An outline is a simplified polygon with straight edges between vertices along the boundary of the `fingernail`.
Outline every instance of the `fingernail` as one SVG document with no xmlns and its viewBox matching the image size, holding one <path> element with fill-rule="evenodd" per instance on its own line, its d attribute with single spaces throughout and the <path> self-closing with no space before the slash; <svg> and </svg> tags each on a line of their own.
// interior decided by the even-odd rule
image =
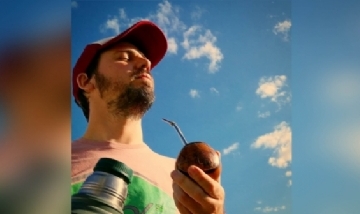
<svg viewBox="0 0 360 214">
<path fill-rule="evenodd" d="M 174 178 L 176 173 L 174 169 L 170 174 L 171 177 Z"/>
<path fill-rule="evenodd" d="M 180 175 L 182 173 L 177 170 L 173 170 L 171 174 L 171 176 L 173 179 L 177 179 Z"/>
<path fill-rule="evenodd" d="M 219 157 L 221 157 L 221 152 L 220 151 L 216 151 Z"/>
<path fill-rule="evenodd" d="M 192 165 L 188 168 L 188 173 L 192 175 L 193 175 L 197 173 L 197 170 L 196 166 Z"/>
</svg>

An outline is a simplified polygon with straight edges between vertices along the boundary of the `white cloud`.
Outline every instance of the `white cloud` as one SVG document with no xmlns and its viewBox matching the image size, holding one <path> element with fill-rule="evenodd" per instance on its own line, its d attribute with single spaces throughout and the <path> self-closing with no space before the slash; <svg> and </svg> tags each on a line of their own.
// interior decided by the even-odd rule
<svg viewBox="0 0 360 214">
<path fill-rule="evenodd" d="M 186 25 L 180 20 L 179 15 L 179 11 L 180 11 L 178 7 L 173 5 L 169 2 L 165 0 L 163 2 L 158 4 L 158 8 L 156 12 L 151 14 L 147 17 L 148 19 L 153 21 L 158 24 L 161 29 L 163 30 L 166 35 L 168 35 L 171 33 L 181 32 L 186 29 Z"/>
<path fill-rule="evenodd" d="M 286 171 L 285 176 L 288 177 L 292 176 L 292 172 L 290 171 Z"/>
<path fill-rule="evenodd" d="M 145 17 L 140 17 L 130 18 L 126 13 L 125 9 L 121 8 L 119 9 L 119 13 L 114 17 L 109 17 L 101 26 L 100 31 L 105 32 L 108 30 L 114 31 L 117 35 L 120 31 L 120 27 L 126 26 L 126 29 L 141 20 L 150 20 L 160 27 L 168 39 L 168 54 L 177 54 L 180 47 L 184 48 L 185 52 L 182 58 L 188 60 L 197 60 L 203 58 L 210 60 L 208 67 L 209 72 L 212 73 L 216 72 L 220 68 L 220 64 L 223 58 L 223 54 L 221 53 L 220 48 L 215 45 L 216 37 L 211 32 L 211 31 L 200 26 L 193 34 L 186 33 L 194 27 L 188 28 L 184 22 L 180 18 L 180 8 L 166 0 L 159 3 L 156 11 L 150 13 Z M 203 10 L 198 8 L 191 14 L 195 17 L 200 18 Z M 178 43 L 183 39 L 182 46 Z M 190 12 L 184 16 L 190 16 Z M 184 36 L 188 34 L 188 36 Z"/>
<path fill-rule="evenodd" d="M 178 46 L 176 42 L 176 39 L 173 37 L 167 39 L 168 45 L 168 52 L 173 53 L 177 54 L 175 53 L 177 53 Z"/>
<path fill-rule="evenodd" d="M 286 76 L 282 75 L 280 76 L 271 77 L 267 78 L 263 77 L 261 78 L 259 83 L 259 87 L 256 92 L 258 94 L 263 98 L 270 97 L 275 97 L 278 92 L 279 88 L 281 88 L 284 84 L 286 80 Z"/>
<path fill-rule="evenodd" d="M 182 57 L 189 60 L 198 59 L 204 57 L 211 61 L 209 64 L 208 69 L 210 73 L 214 73 L 218 71 L 220 67 L 219 64 L 223 59 L 223 55 L 221 51 L 215 44 L 217 38 L 213 35 L 209 29 L 203 30 L 201 26 L 195 25 L 189 28 L 183 34 L 184 40 L 182 43 L 182 47 L 186 50 L 186 54 Z"/>
<path fill-rule="evenodd" d="M 255 211 L 264 212 L 262 213 L 276 212 L 281 210 L 285 210 L 286 208 L 285 206 L 281 206 L 275 207 L 265 206 L 267 207 L 258 207 L 254 208 Z"/>
<path fill-rule="evenodd" d="M 183 33 L 184 39 L 184 41 L 182 43 L 183 48 L 188 49 L 190 48 L 190 43 L 188 37 L 195 34 L 195 32 L 201 27 L 199 26 L 193 26 L 191 27 L 186 31 Z"/>
<path fill-rule="evenodd" d="M 119 11 L 119 15 L 120 19 L 125 20 L 127 20 L 127 16 L 124 8 L 120 8 Z"/>
<path fill-rule="evenodd" d="M 272 166 L 282 168 L 287 168 L 292 159 L 291 150 L 291 141 L 292 143 L 291 134 L 291 130 L 289 126 L 286 122 L 281 122 L 280 124 L 274 127 L 274 131 L 270 133 L 265 134 L 257 138 L 255 142 L 250 146 L 253 148 L 258 149 L 262 147 L 266 149 L 274 149 L 274 153 L 272 157 L 269 158 L 268 163 Z"/>
<path fill-rule="evenodd" d="M 242 109 L 242 107 L 240 103 L 236 106 L 236 111 L 241 111 Z"/>
<path fill-rule="evenodd" d="M 106 32 L 108 30 L 112 30 L 115 34 L 119 34 L 120 32 L 120 28 L 119 21 L 117 17 L 115 17 L 108 19 L 105 23 L 105 24 L 101 26 L 101 30 L 102 32 Z"/>
<path fill-rule="evenodd" d="M 289 187 L 292 186 L 292 182 L 291 178 L 288 182 L 287 186 Z"/>
<path fill-rule="evenodd" d="M 191 17 L 193 20 L 197 20 L 201 18 L 202 15 L 205 11 L 199 7 L 197 5 L 195 8 L 191 13 Z"/>
<path fill-rule="evenodd" d="M 261 77 L 259 83 L 258 82 L 259 87 L 257 88 L 256 93 L 257 94 L 262 98 L 270 98 L 271 101 L 276 103 L 280 105 L 283 104 L 290 102 L 290 93 L 282 89 L 286 86 L 287 86 L 286 82 L 287 78 L 284 74 L 279 76 L 277 75 L 273 77 Z"/>
<path fill-rule="evenodd" d="M 158 4 L 158 8 L 156 12 L 149 15 L 147 18 L 148 19 L 156 23 L 163 31 L 168 39 L 168 52 L 171 54 L 176 54 L 178 49 L 178 45 L 175 36 L 178 32 L 179 34 L 186 29 L 186 25 L 180 20 L 179 15 L 179 8 L 175 6 L 174 6 L 169 2 L 165 0 L 161 3 Z"/>
<path fill-rule="evenodd" d="M 75 1 L 71 1 L 71 7 L 73 8 L 77 8 L 78 7 L 78 3 Z"/>
<path fill-rule="evenodd" d="M 167 1 L 162 2 L 164 3 L 159 3 L 159 8 L 156 15 L 157 20 L 160 25 L 169 25 L 170 23 L 169 17 L 168 16 L 173 13 L 171 4 Z"/>
<path fill-rule="evenodd" d="M 200 97 L 199 92 L 199 91 L 195 89 L 191 89 L 189 93 L 189 95 L 193 98 L 199 98 Z"/>
<path fill-rule="evenodd" d="M 239 148 L 239 143 L 237 142 L 224 149 L 223 150 L 223 154 L 226 155 L 227 155 L 235 151 Z"/>
<path fill-rule="evenodd" d="M 261 118 L 265 118 L 270 116 L 270 112 L 268 111 L 262 113 L 260 112 L 258 112 L 258 117 Z"/>
<path fill-rule="evenodd" d="M 289 41 L 289 33 L 291 26 L 291 22 L 290 20 L 286 20 L 282 22 L 279 22 L 274 26 L 273 31 L 274 34 L 277 35 L 279 34 L 282 35 L 282 39 L 285 41 Z"/>
<path fill-rule="evenodd" d="M 210 90 L 212 93 L 219 94 L 219 92 L 216 88 L 212 87 L 211 86 Z"/>
<path fill-rule="evenodd" d="M 270 14 L 269 17 L 271 19 L 277 17 L 278 17 L 278 15 L 274 15 Z"/>
<path fill-rule="evenodd" d="M 131 26 L 137 22 L 143 20 L 149 20 L 157 24 L 162 30 L 166 36 L 168 40 L 168 53 L 172 54 L 176 54 L 178 50 L 178 45 L 174 35 L 169 35 L 178 32 L 180 36 L 186 28 L 185 24 L 179 19 L 179 9 L 173 6 L 166 0 L 158 4 L 158 8 L 155 13 L 151 13 L 145 17 L 139 17 L 129 18 L 124 8 L 120 8 L 117 16 L 107 19 L 105 23 L 101 27 L 101 31 L 104 32 L 107 30 L 113 30 L 116 34 L 120 33 L 120 26 L 123 26 L 127 28 Z"/>
</svg>

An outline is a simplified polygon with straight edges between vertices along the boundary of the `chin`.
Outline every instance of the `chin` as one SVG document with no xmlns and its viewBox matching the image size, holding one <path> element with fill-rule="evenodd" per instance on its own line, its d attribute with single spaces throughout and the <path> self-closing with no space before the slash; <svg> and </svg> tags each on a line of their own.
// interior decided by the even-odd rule
<svg viewBox="0 0 360 214">
<path fill-rule="evenodd" d="M 133 89 L 138 89 L 146 91 L 148 93 L 154 92 L 154 89 L 150 84 L 144 83 L 143 84 L 135 85 L 132 86 Z"/>
</svg>

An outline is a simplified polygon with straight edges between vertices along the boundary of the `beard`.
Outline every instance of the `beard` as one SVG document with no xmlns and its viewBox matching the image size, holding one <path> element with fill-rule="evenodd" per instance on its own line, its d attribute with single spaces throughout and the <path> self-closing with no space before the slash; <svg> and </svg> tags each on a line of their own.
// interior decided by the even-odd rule
<svg viewBox="0 0 360 214">
<path fill-rule="evenodd" d="M 140 119 L 151 107 L 155 99 L 154 92 L 153 88 L 148 85 L 144 85 L 135 87 L 131 82 L 127 84 L 120 82 L 115 82 L 101 74 L 96 71 L 95 78 L 100 94 L 101 98 L 105 99 L 105 94 L 108 92 L 113 92 L 114 96 L 106 100 L 107 104 L 108 111 L 114 115 L 114 117 L 122 116 L 128 118 Z"/>
</svg>

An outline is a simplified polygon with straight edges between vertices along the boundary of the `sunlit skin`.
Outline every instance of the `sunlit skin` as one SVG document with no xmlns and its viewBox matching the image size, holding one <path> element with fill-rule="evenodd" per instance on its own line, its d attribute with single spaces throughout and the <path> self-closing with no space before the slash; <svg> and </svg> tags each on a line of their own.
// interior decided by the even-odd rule
<svg viewBox="0 0 360 214">
<path fill-rule="evenodd" d="M 221 184 L 221 177 L 219 176 L 214 179 L 198 167 L 193 165 L 188 168 L 188 176 L 185 175 L 178 170 L 174 170 L 171 174 L 173 181 L 173 197 L 176 205 L 179 210 L 181 214 L 224 214 L 224 206 L 225 192 Z M 220 152 L 217 152 L 220 158 Z"/>
<path fill-rule="evenodd" d="M 108 102 L 117 98 L 119 91 L 115 91 L 113 86 L 120 82 L 125 85 L 129 84 L 135 88 L 143 87 L 147 90 L 154 90 L 154 81 L 150 73 L 151 63 L 134 45 L 127 43 L 120 43 L 102 54 L 99 61 L 98 72 L 112 81 L 110 86 L 106 87 L 105 91 L 99 90 L 99 84 L 94 76 L 90 79 L 84 74 L 79 75 L 77 79 L 79 87 L 84 90 L 88 98 L 90 107 L 90 112 L 88 126 L 83 138 L 99 141 L 104 141 L 127 144 L 144 144 L 141 123 L 141 117 L 135 117 L 120 115 L 115 116 L 108 108 Z M 176 170 L 169 175 L 173 180 L 173 196 L 177 207 L 182 214 L 190 213 L 197 214 L 223 214 L 224 192 L 223 188 L 220 184 L 220 178 L 214 179 L 207 175 L 200 169 L 194 166 L 189 168 L 189 175 L 193 180 Z"/>
<path fill-rule="evenodd" d="M 134 46 L 130 44 L 126 43 L 121 43 L 110 50 L 102 54 L 98 67 L 99 71 L 106 76 L 114 80 L 120 81 L 126 83 L 130 83 L 134 85 L 145 85 L 153 89 L 154 87 L 154 82 L 152 77 L 150 71 L 151 62 L 145 57 L 143 53 Z M 145 67 L 144 72 L 142 72 L 142 78 L 133 76 L 134 70 L 139 68 L 143 66 Z"/>
</svg>

